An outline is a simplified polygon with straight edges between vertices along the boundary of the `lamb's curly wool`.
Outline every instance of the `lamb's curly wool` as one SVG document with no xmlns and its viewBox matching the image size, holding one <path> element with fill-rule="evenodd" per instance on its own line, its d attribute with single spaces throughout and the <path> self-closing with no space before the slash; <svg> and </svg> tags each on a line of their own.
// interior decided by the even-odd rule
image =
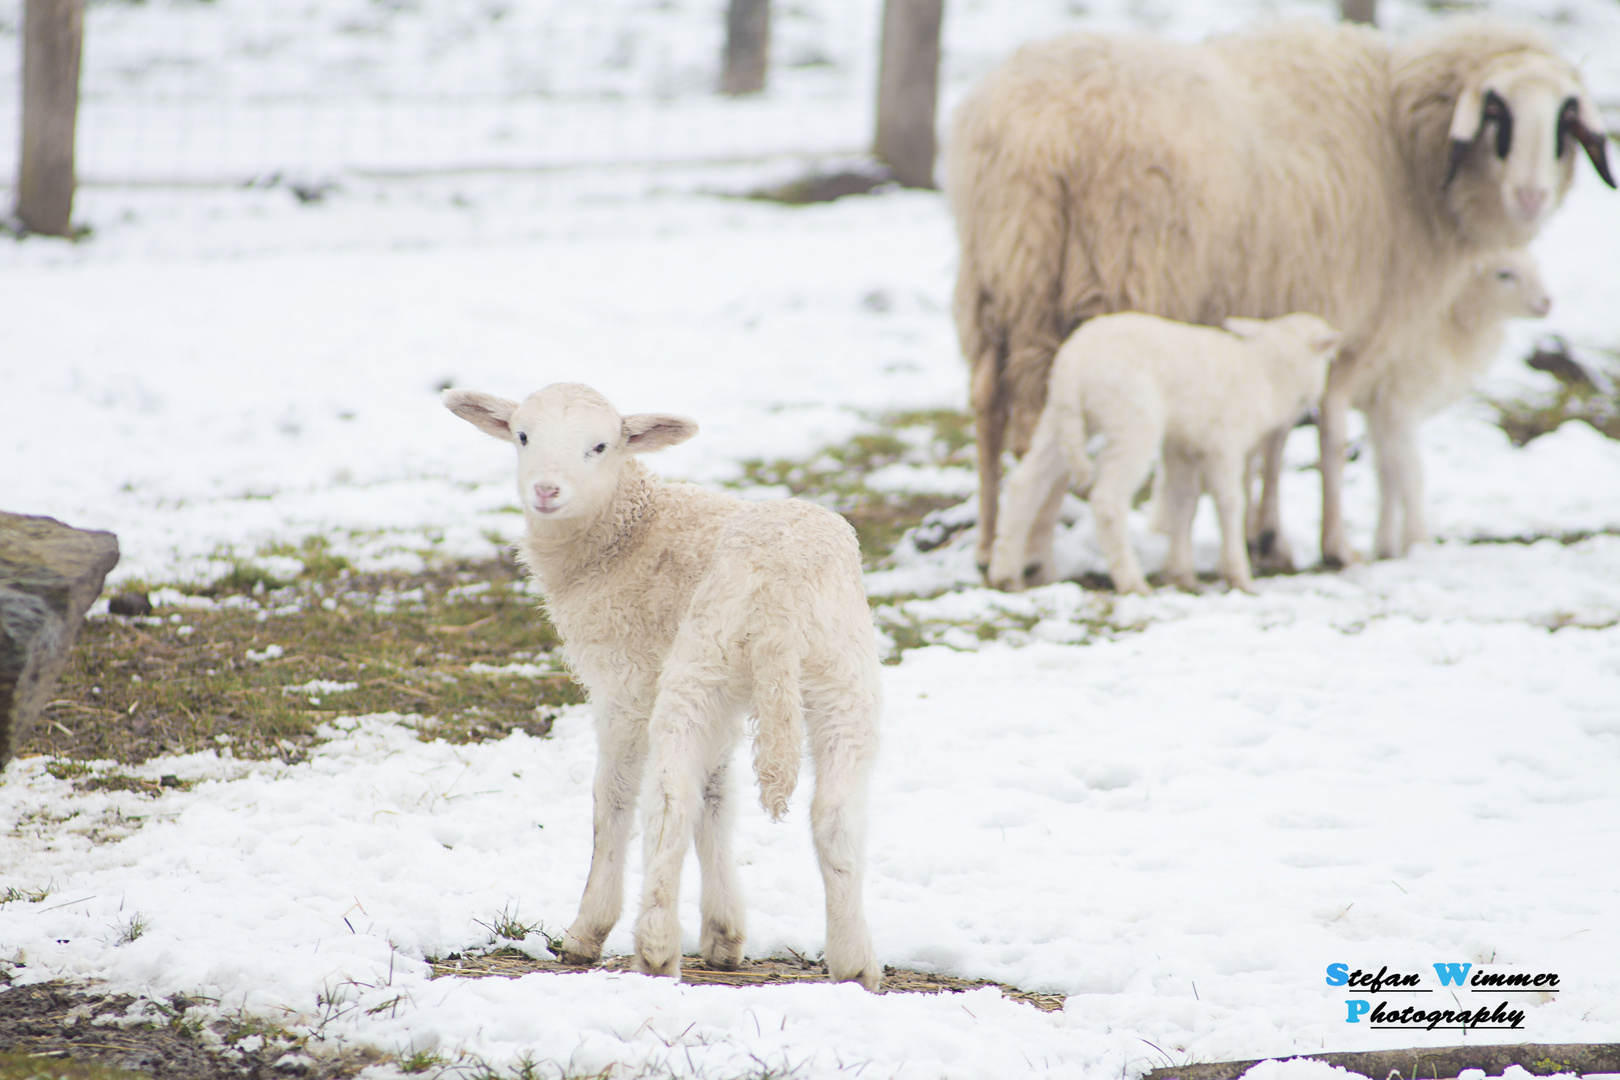
<svg viewBox="0 0 1620 1080">
<path fill-rule="evenodd" d="M 1338 508 L 1346 387 L 1356 366 L 1408 358 L 1430 338 L 1454 270 L 1485 250 L 1527 243 L 1564 196 L 1581 145 L 1611 186 L 1599 117 L 1575 70 L 1535 31 L 1486 20 L 1459 20 L 1427 37 L 1394 46 L 1369 29 L 1295 22 L 1191 46 L 1138 37 L 1077 35 L 1027 46 L 983 80 L 957 111 L 948 148 L 948 185 L 962 249 L 954 306 L 962 350 L 971 364 L 981 483 L 980 562 L 986 563 L 994 536 L 1000 459 L 1005 441 L 1022 454 L 1046 397 L 1048 369 L 1059 345 L 1085 318 L 1133 309 L 1184 322 L 1218 324 L 1227 316 L 1275 317 L 1293 311 L 1317 312 L 1347 335 L 1323 404 L 1324 558 L 1349 559 Z M 1275 529 L 1280 435 L 1269 446 L 1266 526 Z"/>
<path fill-rule="evenodd" d="M 622 911 L 625 853 L 638 794 L 643 806 L 645 885 L 635 936 L 639 969 L 679 978 L 681 953 L 677 903 L 682 862 L 695 834 L 702 872 L 700 951 L 712 966 L 734 967 L 741 958 L 746 916 L 730 851 L 732 816 L 726 768 L 750 711 L 759 719 L 753 746 L 762 804 L 779 819 L 795 787 L 806 736 L 817 769 L 810 821 L 826 890 L 828 970 L 832 977 L 876 989 L 881 977 L 862 908 L 866 787 L 877 744 L 882 689 L 876 637 L 863 589 L 858 544 L 850 524 L 826 509 L 798 500 L 755 502 L 655 477 L 633 456 L 682 441 L 697 432 L 690 419 L 652 414 L 621 417 L 594 389 L 556 383 L 520 403 L 467 391 L 447 391 L 446 407 L 490 434 L 518 445 L 518 487 L 528 527 L 518 553 L 541 589 L 569 665 L 588 689 L 599 739 L 593 859 L 578 917 L 562 939 L 565 957 L 593 962 Z"/>
</svg>

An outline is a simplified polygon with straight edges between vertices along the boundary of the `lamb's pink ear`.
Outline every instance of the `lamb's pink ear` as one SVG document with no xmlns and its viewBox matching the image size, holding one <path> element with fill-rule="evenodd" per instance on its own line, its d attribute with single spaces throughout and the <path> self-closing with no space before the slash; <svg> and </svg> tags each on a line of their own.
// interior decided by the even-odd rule
<svg viewBox="0 0 1620 1080">
<path fill-rule="evenodd" d="M 506 441 L 514 440 L 509 421 L 519 403 L 492 395 L 478 392 L 452 389 L 444 392 L 442 402 L 449 410 L 491 436 Z"/>
<path fill-rule="evenodd" d="M 1343 336 L 1338 330 L 1326 329 L 1318 332 L 1311 337 L 1308 343 L 1312 351 L 1322 355 L 1336 352 L 1343 340 Z"/>
<path fill-rule="evenodd" d="M 622 429 L 628 449 L 633 453 L 646 453 L 686 441 L 698 433 L 698 423 L 688 418 L 664 414 L 636 414 L 622 418 Z"/>
</svg>

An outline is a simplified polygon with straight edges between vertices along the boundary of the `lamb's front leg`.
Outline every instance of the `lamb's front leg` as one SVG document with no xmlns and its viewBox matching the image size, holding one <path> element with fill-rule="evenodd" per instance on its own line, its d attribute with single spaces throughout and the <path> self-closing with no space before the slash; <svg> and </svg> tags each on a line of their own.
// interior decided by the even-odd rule
<svg viewBox="0 0 1620 1080">
<path fill-rule="evenodd" d="M 1159 472 L 1157 498 L 1162 500 L 1158 510 L 1169 543 L 1164 572 L 1167 580 L 1179 587 L 1191 590 L 1197 586 L 1192 549 L 1191 530 L 1201 490 L 1198 463 L 1178 448 L 1166 447 Z"/>
<path fill-rule="evenodd" d="M 591 866 L 577 918 L 562 937 L 560 958 L 568 963 L 591 964 L 600 958 L 603 941 L 619 920 L 623 905 L 625 858 L 646 752 L 645 728 L 623 710 L 604 707 L 598 718 L 598 758 L 594 789 L 594 834 Z"/>
<path fill-rule="evenodd" d="M 1377 433 L 1381 484 L 1393 483 L 1393 497 L 1398 500 L 1401 522 L 1398 544 L 1394 531 L 1389 534 L 1387 552 L 1380 518 L 1379 557 L 1393 557 L 1406 554 L 1413 545 L 1428 542 L 1430 538 L 1424 510 L 1424 482 L 1422 462 L 1418 447 L 1416 418 L 1409 411 L 1392 409 L 1379 426 L 1383 429 Z"/>
<path fill-rule="evenodd" d="M 734 826 L 734 800 L 729 779 L 729 747 L 709 773 L 703 789 L 702 807 L 696 825 L 696 843 L 702 878 L 700 903 L 703 919 L 699 950 L 710 968 L 732 970 L 741 962 L 746 934 L 745 908 L 732 852 L 731 839 Z"/>
</svg>

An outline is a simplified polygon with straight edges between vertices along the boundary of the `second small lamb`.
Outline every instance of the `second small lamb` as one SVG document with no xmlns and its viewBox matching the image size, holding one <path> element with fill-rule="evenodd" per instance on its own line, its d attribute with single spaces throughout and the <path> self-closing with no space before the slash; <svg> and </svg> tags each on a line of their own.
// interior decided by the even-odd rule
<svg viewBox="0 0 1620 1080">
<path fill-rule="evenodd" d="M 1147 586 L 1125 530 L 1131 499 L 1151 473 L 1156 458 L 1162 462 L 1161 517 L 1171 538 L 1165 577 L 1180 585 L 1192 585 L 1191 524 L 1201 490 L 1214 496 L 1222 528 L 1220 572 L 1234 588 L 1251 589 L 1244 526 L 1244 464 L 1264 435 L 1292 423 L 1318 399 L 1342 336 L 1320 317 L 1298 313 L 1271 320 L 1227 319 L 1223 328 L 1188 325 L 1141 313 L 1122 313 L 1088 320 L 1063 344 L 1054 361 L 1047 400 L 1028 453 L 1008 477 L 1004 513 L 991 554 L 990 584 L 1010 591 L 1052 580 L 1052 539 L 1061 498 L 1072 482 L 1088 493 L 1098 540 L 1115 586 L 1121 592 L 1147 592 Z M 1093 434 L 1106 439 L 1093 470 L 1085 448 Z"/>
<path fill-rule="evenodd" d="M 1533 255 L 1522 249 L 1506 249 L 1473 261 L 1452 285 L 1452 301 L 1425 350 L 1386 365 L 1387 372 L 1351 365 L 1348 374 L 1352 404 L 1365 414 L 1378 467 L 1380 499 L 1375 551 L 1379 558 L 1396 557 L 1429 538 L 1424 512 L 1422 466 L 1416 443 L 1416 424 L 1463 397 L 1502 347 L 1507 318 L 1543 318 L 1552 306 Z"/>
</svg>

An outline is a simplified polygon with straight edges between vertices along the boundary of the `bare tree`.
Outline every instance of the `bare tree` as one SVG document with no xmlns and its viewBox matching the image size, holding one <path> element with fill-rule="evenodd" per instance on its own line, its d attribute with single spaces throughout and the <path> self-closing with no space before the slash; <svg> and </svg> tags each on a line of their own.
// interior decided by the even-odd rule
<svg viewBox="0 0 1620 1080">
<path fill-rule="evenodd" d="M 886 164 L 900 183 L 909 187 L 932 188 L 936 146 L 935 132 L 943 0 L 885 0 L 876 134 L 873 154 Z"/>
<path fill-rule="evenodd" d="M 74 152 L 83 26 L 84 0 L 26 0 L 23 41 L 23 119 L 16 208 L 17 216 L 29 231 L 63 237 L 71 233 L 70 222 L 75 185 Z"/>
<path fill-rule="evenodd" d="M 729 0 L 726 22 L 726 40 L 720 89 L 722 93 L 733 95 L 756 93 L 764 90 L 768 65 L 770 18 L 770 0 Z"/>
<path fill-rule="evenodd" d="M 1365 24 L 1370 26 L 1376 24 L 1376 16 L 1377 0 L 1341 0 L 1341 13 L 1344 21 Z"/>
</svg>

